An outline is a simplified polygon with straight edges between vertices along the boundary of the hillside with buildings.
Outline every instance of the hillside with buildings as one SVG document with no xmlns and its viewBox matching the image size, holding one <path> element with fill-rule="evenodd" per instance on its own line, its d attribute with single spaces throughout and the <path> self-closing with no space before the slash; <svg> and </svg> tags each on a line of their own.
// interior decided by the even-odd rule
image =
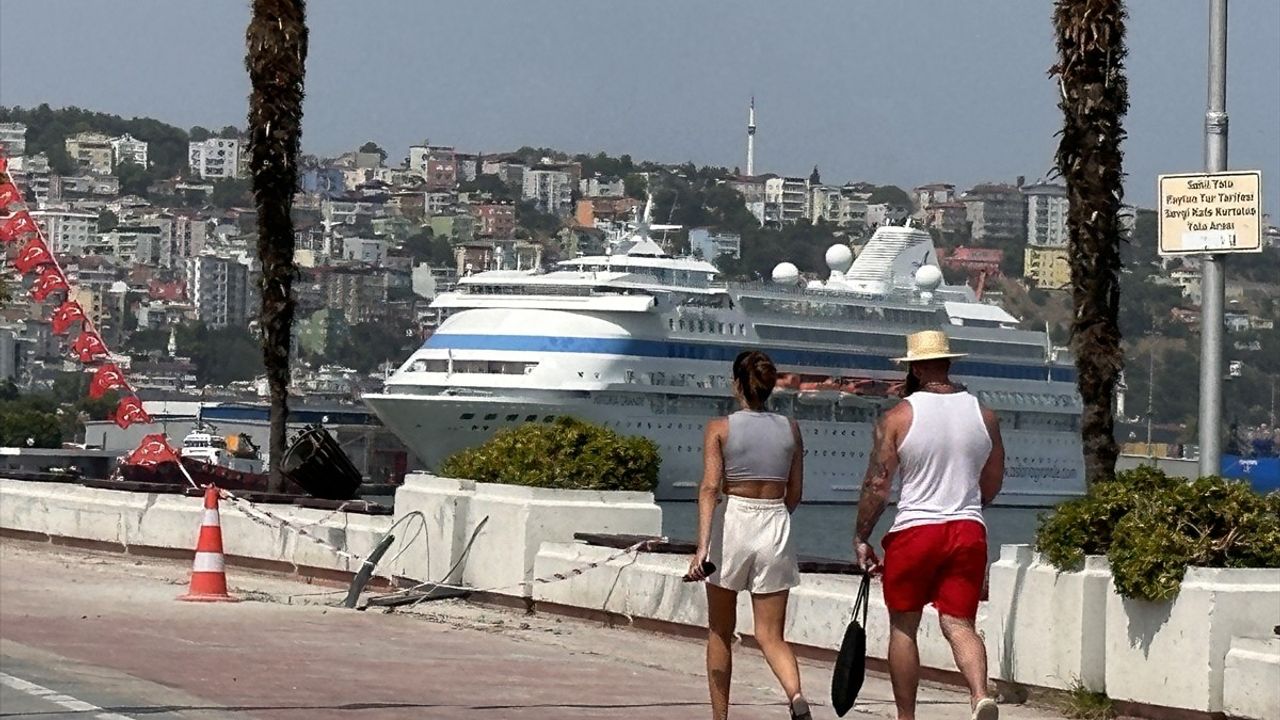
<svg viewBox="0 0 1280 720">
<path fill-rule="evenodd" d="M 878 225 L 911 222 L 932 232 L 949 282 L 970 284 L 990 302 L 1003 302 L 1029 326 L 1049 326 L 1054 340 L 1065 345 L 1070 329 L 1066 188 L 1048 179 L 984 182 L 968 188 L 936 181 L 906 189 L 859 179 L 828 180 L 816 166 L 807 176 L 760 172 L 749 157 L 746 171 L 527 147 L 497 153 L 425 142 L 388 151 L 369 141 L 335 157 L 304 156 L 295 200 L 298 318 L 298 392 L 348 402 L 379 382 L 384 366 L 399 363 L 439 322 L 429 302 L 464 274 L 499 268 L 530 269 L 580 255 L 603 253 L 652 196 L 654 222 L 681 227 L 656 234 L 669 251 L 713 260 L 731 280 L 764 280 L 778 262 L 788 261 L 813 278 L 826 272 L 825 250 L 837 242 L 858 250 Z M 11 173 L 73 282 L 78 300 L 145 393 L 173 393 L 199 386 L 208 394 L 256 398 L 261 364 L 253 331 L 257 309 L 256 217 L 246 175 L 247 143 L 237 127 L 180 129 L 149 118 L 130 119 L 79 109 L 0 108 L 0 138 Z M 1154 213 L 1129 209 L 1122 322 L 1129 356 L 1125 416 L 1145 423 L 1145 390 L 1154 367 L 1157 388 L 1180 382 L 1193 366 L 1198 346 L 1199 269 L 1192 258 L 1163 262 L 1156 257 Z M 1228 324 L 1234 378 L 1228 385 L 1229 411 L 1248 424 L 1268 420 L 1280 349 L 1274 324 L 1280 299 L 1280 249 L 1272 226 L 1267 251 L 1231 267 Z M 48 309 L 8 301 L 0 314 L 0 378 L 22 388 L 50 388 L 70 367 L 47 323 Z M 1182 393 L 1162 393 L 1152 408 L 1153 423 L 1187 438 L 1194 410 Z"/>
</svg>

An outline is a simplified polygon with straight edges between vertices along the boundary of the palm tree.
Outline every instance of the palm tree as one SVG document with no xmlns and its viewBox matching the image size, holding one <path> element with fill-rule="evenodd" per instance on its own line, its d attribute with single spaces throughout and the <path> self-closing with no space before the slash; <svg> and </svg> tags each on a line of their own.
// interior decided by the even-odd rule
<svg viewBox="0 0 1280 720">
<path fill-rule="evenodd" d="M 297 160 L 300 148 L 303 90 L 308 33 L 305 23 L 305 0 L 252 0 L 252 15 L 246 34 L 247 44 L 246 67 L 252 80 L 248 121 L 250 170 L 257 213 L 258 253 L 261 264 L 261 310 L 259 320 L 264 361 L 271 398 L 269 450 L 270 490 L 280 493 L 285 488 L 281 462 L 285 448 L 290 374 L 289 352 L 295 305 L 291 286 L 297 271 L 294 262 L 295 242 L 291 215 L 293 195 L 297 184 Z"/>
<path fill-rule="evenodd" d="M 1124 73 L 1126 11 L 1122 0 L 1056 0 L 1053 19 L 1057 35 L 1058 63 L 1049 71 L 1059 79 L 1064 120 L 1055 164 L 1067 183 L 1069 204 L 1068 225 L 1074 313 L 1071 344 L 1078 373 L 1078 386 L 1084 405 L 1082 424 L 1086 479 L 1089 484 L 1113 478 L 1119 450 L 1114 435 L 1113 396 L 1123 360 L 1118 323 L 1121 227 L 1118 219 L 1123 197 L 1122 140 L 1126 137 L 1121 123 L 1128 109 L 1127 79 Z"/>
</svg>

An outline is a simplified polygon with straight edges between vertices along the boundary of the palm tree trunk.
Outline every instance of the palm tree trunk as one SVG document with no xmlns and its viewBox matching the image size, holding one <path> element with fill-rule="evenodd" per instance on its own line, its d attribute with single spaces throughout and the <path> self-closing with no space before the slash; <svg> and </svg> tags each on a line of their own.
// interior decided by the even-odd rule
<svg viewBox="0 0 1280 720">
<path fill-rule="evenodd" d="M 297 184 L 297 160 L 300 148 L 303 90 L 308 33 L 305 23 L 305 0 L 252 0 L 252 17 L 247 30 L 246 66 L 251 80 L 249 123 L 250 172 L 258 218 L 258 255 L 262 266 L 260 328 L 264 362 L 271 398 L 269 454 L 270 490 L 281 493 L 286 487 L 280 464 L 285 450 L 290 372 L 289 352 L 295 305 L 291 286 L 297 271 L 294 262 L 294 234 L 291 214 L 293 197 Z"/>
<path fill-rule="evenodd" d="M 1078 373 L 1078 386 L 1084 405 L 1082 429 L 1087 483 L 1114 479 L 1118 448 L 1114 435 L 1114 392 L 1123 361 L 1118 323 L 1121 228 L 1119 218 L 1123 197 L 1122 142 L 1125 136 L 1122 123 L 1128 108 L 1127 80 L 1124 73 L 1126 12 L 1122 0 L 1057 0 L 1053 19 L 1057 35 L 1058 63 L 1050 72 L 1059 79 L 1064 120 L 1056 157 L 1057 169 L 1067 182 L 1069 204 L 1068 227 L 1074 313 L 1071 344 Z"/>
</svg>

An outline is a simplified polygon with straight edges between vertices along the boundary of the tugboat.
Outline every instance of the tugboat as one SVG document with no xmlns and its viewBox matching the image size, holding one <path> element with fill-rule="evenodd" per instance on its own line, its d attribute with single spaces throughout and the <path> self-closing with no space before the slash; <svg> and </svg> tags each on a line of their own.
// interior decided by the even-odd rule
<svg viewBox="0 0 1280 720">
<path fill-rule="evenodd" d="M 214 484 L 224 488 L 266 492 L 268 485 L 268 478 L 258 448 L 246 434 L 238 434 L 226 437 L 208 432 L 205 428 L 199 426 L 184 438 L 180 452 L 180 460 L 197 485 Z"/>
</svg>

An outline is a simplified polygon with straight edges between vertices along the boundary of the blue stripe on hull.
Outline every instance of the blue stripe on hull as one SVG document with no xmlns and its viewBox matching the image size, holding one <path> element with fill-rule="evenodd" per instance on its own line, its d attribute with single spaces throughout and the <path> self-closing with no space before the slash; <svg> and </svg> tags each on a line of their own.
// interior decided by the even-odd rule
<svg viewBox="0 0 1280 720">
<path fill-rule="evenodd" d="M 464 334 L 437 334 L 429 337 L 422 347 L 433 349 L 480 350 L 598 354 L 655 358 L 706 360 L 731 362 L 741 349 L 732 346 L 630 338 L 597 338 Z M 894 370 L 900 368 L 889 357 L 866 354 L 762 347 L 779 365 L 844 368 L 863 370 Z M 1027 365 L 1014 365 L 977 361 L 960 360 L 953 365 L 957 375 L 1006 379 L 1045 380 L 1047 375 L 1055 382 L 1075 382 L 1075 370 L 1067 368 Z"/>
</svg>

